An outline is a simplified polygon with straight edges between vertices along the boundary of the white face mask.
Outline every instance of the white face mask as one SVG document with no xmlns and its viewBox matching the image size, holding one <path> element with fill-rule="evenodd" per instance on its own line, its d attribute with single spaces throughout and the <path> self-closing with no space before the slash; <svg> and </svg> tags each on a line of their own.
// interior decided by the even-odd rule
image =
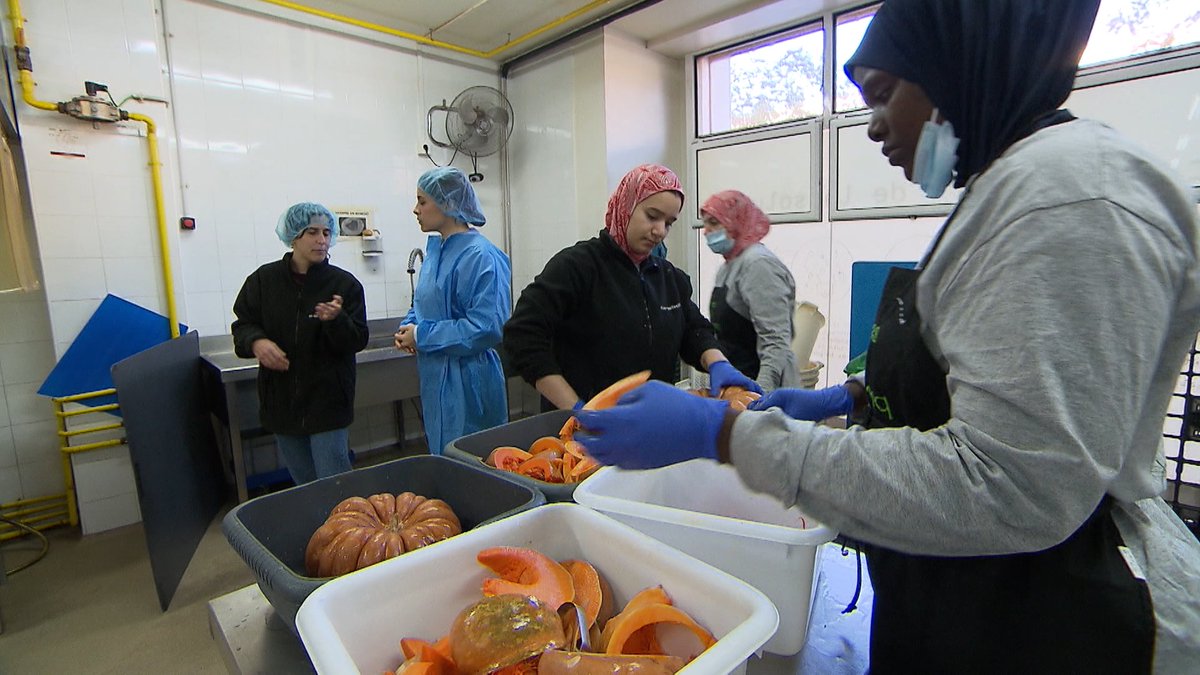
<svg viewBox="0 0 1200 675">
<path fill-rule="evenodd" d="M 956 148 L 959 142 L 949 121 L 935 122 L 939 111 L 935 108 L 932 113 L 930 120 L 924 123 L 915 152 L 912 181 L 920 186 L 928 198 L 939 198 L 952 180 L 954 168 L 957 162 Z"/>
</svg>

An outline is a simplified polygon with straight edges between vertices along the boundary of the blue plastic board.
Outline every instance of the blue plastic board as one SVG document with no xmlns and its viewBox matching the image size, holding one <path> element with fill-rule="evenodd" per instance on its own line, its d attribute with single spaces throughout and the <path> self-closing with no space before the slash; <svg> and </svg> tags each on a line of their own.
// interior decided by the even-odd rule
<svg viewBox="0 0 1200 675">
<path fill-rule="evenodd" d="M 916 267 L 917 262 L 883 262 L 866 261 L 852 263 L 851 294 L 850 340 L 850 355 L 852 359 L 863 353 L 869 346 L 870 334 L 874 323 L 881 294 L 890 270 L 895 267 L 911 269 Z"/>
<path fill-rule="evenodd" d="M 50 397 L 60 397 L 113 388 L 111 369 L 115 363 L 170 339 L 169 323 L 166 317 L 109 293 L 104 299 L 38 390 L 38 394 Z M 116 396 L 108 396 L 80 402 L 89 406 L 98 406 L 117 402 Z M 180 335 L 187 333 L 187 326 L 179 323 Z"/>
</svg>

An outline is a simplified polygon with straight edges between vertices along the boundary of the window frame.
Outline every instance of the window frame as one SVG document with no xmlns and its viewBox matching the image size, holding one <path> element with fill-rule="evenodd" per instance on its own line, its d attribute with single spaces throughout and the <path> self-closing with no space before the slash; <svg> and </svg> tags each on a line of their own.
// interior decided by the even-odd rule
<svg viewBox="0 0 1200 675">
<path fill-rule="evenodd" d="M 798 23 L 761 35 L 741 40 L 692 55 L 688 60 L 694 88 L 691 108 L 693 119 L 689 126 L 694 139 L 708 139 L 770 129 L 823 118 L 829 114 L 828 97 L 824 86 L 829 80 L 827 71 L 830 51 L 830 34 L 825 21 L 827 14 L 823 13 Z M 707 78 L 701 78 L 701 61 L 712 56 L 728 52 L 730 57 L 772 44 L 813 32 L 810 28 L 822 31 L 823 40 L 821 98 L 821 112 L 815 115 L 750 127 L 735 128 L 716 132 L 702 132 L 701 125 L 703 117 L 700 113 L 701 94 L 711 101 Z"/>
</svg>

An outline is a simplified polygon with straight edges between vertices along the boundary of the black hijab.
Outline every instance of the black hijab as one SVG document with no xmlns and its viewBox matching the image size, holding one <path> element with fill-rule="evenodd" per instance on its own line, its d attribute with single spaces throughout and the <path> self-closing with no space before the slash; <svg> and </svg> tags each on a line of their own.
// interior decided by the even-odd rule
<svg viewBox="0 0 1200 675">
<path fill-rule="evenodd" d="M 845 64 L 845 73 L 854 82 L 854 69 L 861 66 L 881 70 L 919 85 L 953 127 L 959 140 L 955 185 L 961 187 L 1016 141 L 1031 133 L 1066 100 L 1071 92 L 1079 60 L 1090 34 L 1101 0 L 887 0 L 876 13 L 857 51 Z"/>
</svg>

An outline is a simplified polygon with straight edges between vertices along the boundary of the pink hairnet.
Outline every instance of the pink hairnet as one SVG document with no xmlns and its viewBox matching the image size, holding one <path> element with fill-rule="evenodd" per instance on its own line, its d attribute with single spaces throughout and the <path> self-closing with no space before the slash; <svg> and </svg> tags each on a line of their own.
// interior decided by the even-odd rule
<svg viewBox="0 0 1200 675">
<path fill-rule="evenodd" d="M 725 229 L 728 236 L 734 240 L 734 247 L 725 255 L 726 259 L 732 259 L 749 246 L 762 240 L 771 228 L 768 216 L 744 193 L 734 190 L 726 190 L 713 195 L 704 202 L 701 211 L 715 218 Z"/>
<path fill-rule="evenodd" d="M 676 174 L 666 167 L 654 164 L 643 164 L 629 171 L 622 179 L 609 199 L 605 219 L 607 232 L 637 266 L 649 255 L 636 253 L 630 250 L 627 243 L 627 232 L 631 217 L 637 204 L 655 194 L 666 191 L 675 191 L 683 200 L 683 191 L 681 183 Z"/>
</svg>

